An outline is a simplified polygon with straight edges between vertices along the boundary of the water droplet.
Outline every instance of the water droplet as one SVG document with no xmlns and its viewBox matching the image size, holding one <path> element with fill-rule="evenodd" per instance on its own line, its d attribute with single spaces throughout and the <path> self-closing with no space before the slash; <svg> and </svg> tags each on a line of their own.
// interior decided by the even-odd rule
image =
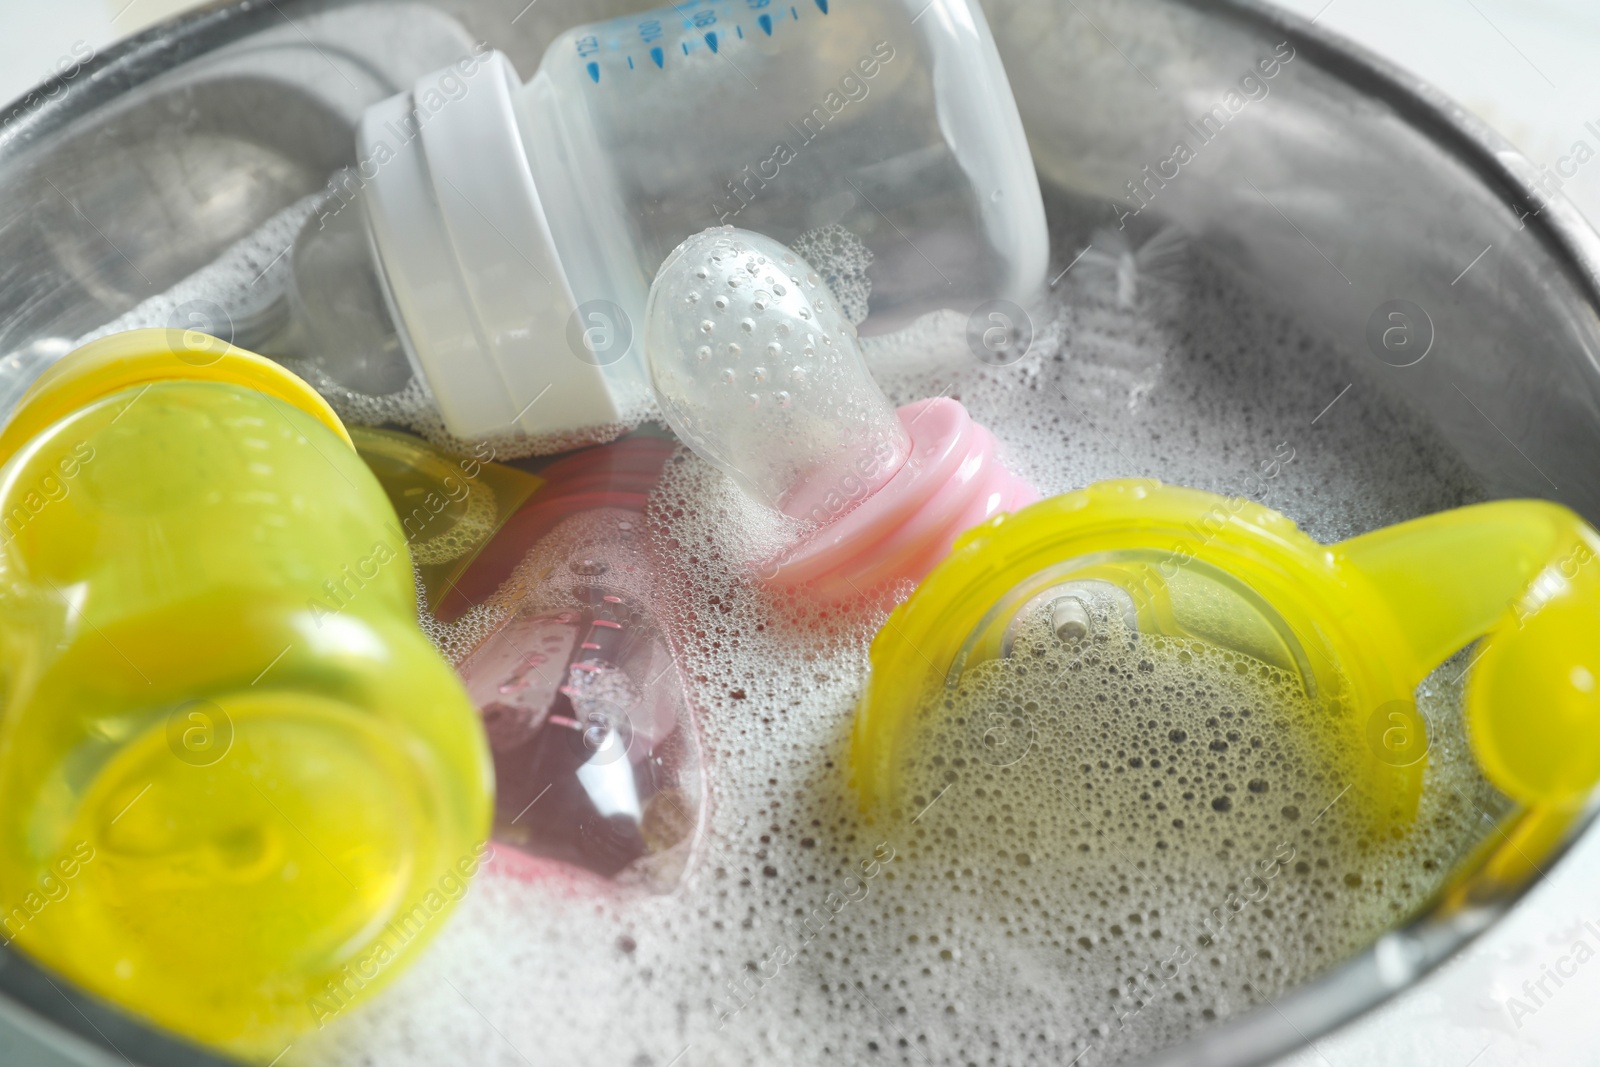
<svg viewBox="0 0 1600 1067">
<path fill-rule="evenodd" d="M 751 393 L 753 394 L 748 394 L 746 399 L 749 407 L 752 410 L 759 408 L 760 402 L 760 398 L 757 394 Z"/>
<path fill-rule="evenodd" d="M 727 353 L 730 358 L 738 359 L 742 355 L 742 347 L 737 343 L 729 343 L 727 347 Z"/>
<path fill-rule="evenodd" d="M 702 363 L 708 362 L 712 358 L 713 352 L 710 346 L 702 345 L 697 349 L 696 354 L 698 361 Z"/>
<path fill-rule="evenodd" d="M 723 295 L 718 295 L 713 302 L 717 310 L 724 310 L 730 305 L 727 297 Z"/>
<path fill-rule="evenodd" d="M 820 284 L 821 280 L 819 276 L 814 272 L 807 274 L 806 279 L 807 285 L 814 288 Z"/>
<path fill-rule="evenodd" d="M 694 275 L 698 280 L 705 280 L 709 278 L 709 272 L 706 267 L 700 267 L 695 270 Z"/>
<path fill-rule="evenodd" d="M 723 384 L 731 385 L 735 383 L 737 379 L 737 375 L 735 370 L 731 368 L 726 368 L 721 373 L 719 377 Z"/>
<path fill-rule="evenodd" d="M 755 329 L 755 324 L 754 320 L 748 318 L 741 321 L 741 328 L 745 334 L 752 334 Z"/>
<path fill-rule="evenodd" d="M 767 371 L 765 367 L 758 366 L 751 370 L 751 376 L 754 381 L 758 383 L 766 382 L 767 376 Z"/>
<path fill-rule="evenodd" d="M 697 291 L 690 291 L 685 298 L 685 303 L 692 306 L 698 303 L 701 298 L 701 294 Z"/>
<path fill-rule="evenodd" d="M 741 284 L 741 280 L 736 276 L 730 276 L 727 280 L 728 287 L 731 289 L 738 289 Z"/>
<path fill-rule="evenodd" d="M 791 332 L 789 324 L 785 322 L 778 322 L 774 329 L 774 334 L 780 338 L 786 338 Z"/>
<path fill-rule="evenodd" d="M 795 265 L 798 261 L 797 257 L 791 252 L 786 252 L 783 257 L 783 264 L 791 266 Z"/>
<path fill-rule="evenodd" d="M 774 285 L 773 291 L 776 296 L 780 298 L 786 296 L 787 290 L 783 285 L 779 284 Z"/>
<path fill-rule="evenodd" d="M 797 386 L 804 386 L 807 382 L 809 377 L 805 368 L 800 366 L 793 366 L 789 373 L 789 378 L 791 382 Z"/>
<path fill-rule="evenodd" d="M 804 320 L 808 320 L 812 317 L 808 308 L 801 308 L 799 311 L 799 317 Z"/>
<path fill-rule="evenodd" d="M 700 328 L 702 333 L 709 334 L 715 332 L 715 323 L 710 320 L 703 320 Z"/>
<path fill-rule="evenodd" d="M 766 352 L 769 357 L 774 359 L 778 359 L 782 357 L 784 353 L 783 345 L 775 341 L 768 344 L 766 348 Z"/>
<path fill-rule="evenodd" d="M 790 407 L 792 398 L 788 392 L 780 390 L 773 394 L 773 399 L 781 409 L 786 409 Z"/>
</svg>

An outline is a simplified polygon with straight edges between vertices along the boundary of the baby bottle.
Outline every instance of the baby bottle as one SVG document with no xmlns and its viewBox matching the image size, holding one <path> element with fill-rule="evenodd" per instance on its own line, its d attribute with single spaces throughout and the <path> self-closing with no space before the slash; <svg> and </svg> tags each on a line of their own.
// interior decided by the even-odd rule
<svg viewBox="0 0 1600 1067">
<path fill-rule="evenodd" d="M 5 937 L 72 981 L 164 1027 L 237 1054 L 269 1061 L 305 1029 L 327 1024 L 391 977 L 434 935 L 488 853 L 491 771 L 482 730 L 459 682 L 417 628 L 413 572 L 398 519 L 331 410 L 306 384 L 271 362 L 199 334 L 149 330 L 104 337 L 63 360 L 36 382 L 1 434 L 0 671 L 7 713 L 0 721 L 0 899 Z"/>
<path fill-rule="evenodd" d="M 578 27 L 557 38 L 526 85 L 503 54 L 482 50 L 368 110 L 359 127 L 356 165 L 334 182 L 335 194 L 309 223 L 293 256 L 295 309 L 306 322 L 299 343 L 329 379 L 359 391 L 400 388 L 415 370 L 426 380 L 448 430 L 465 439 L 518 430 L 535 437 L 590 432 L 627 423 L 649 407 L 649 384 L 639 340 L 649 283 L 674 246 L 711 225 L 735 225 L 802 248 L 827 247 L 843 303 L 868 332 L 886 330 L 936 308 L 971 310 L 991 298 L 1026 304 L 1039 288 L 1049 253 L 1039 188 L 1014 101 L 984 17 L 974 0 L 688 0 L 655 12 Z M 381 305 L 393 313 L 399 340 L 387 339 L 338 309 Z"/>
<path fill-rule="evenodd" d="M 655 573 L 645 537 L 644 504 L 674 446 L 663 438 L 635 437 L 568 456 L 540 472 L 546 484 L 477 558 L 460 584 L 470 590 L 495 589 L 487 601 L 503 609 L 503 620 L 465 658 L 458 669 L 488 728 L 498 784 L 495 837 L 529 858 L 527 866 L 553 877 L 563 865 L 652 891 L 670 890 L 684 870 L 703 809 L 699 748 L 682 680 L 656 605 Z"/>
</svg>

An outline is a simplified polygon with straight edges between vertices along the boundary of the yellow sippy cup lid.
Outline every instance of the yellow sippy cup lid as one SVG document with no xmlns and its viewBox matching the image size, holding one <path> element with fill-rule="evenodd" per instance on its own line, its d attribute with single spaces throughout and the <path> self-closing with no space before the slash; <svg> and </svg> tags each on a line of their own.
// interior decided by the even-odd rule
<svg viewBox="0 0 1600 1067">
<path fill-rule="evenodd" d="M 213 381 L 251 388 L 301 409 L 332 429 L 345 443 L 355 447 L 336 413 L 309 384 L 279 364 L 216 338 L 191 330 L 151 328 L 112 334 L 79 347 L 49 368 L 34 382 L 0 432 L 0 462 L 4 462 L 45 427 L 100 398 L 122 390 L 169 380 Z"/>
<path fill-rule="evenodd" d="M 856 720 L 850 761 L 864 804 L 893 806 L 899 799 L 902 760 L 934 698 L 953 698 L 966 670 L 998 660 L 1024 672 L 1050 641 L 1078 641 L 1092 626 L 1091 613 L 1116 621 L 1116 633 L 1219 651 L 1231 667 L 1286 678 L 1317 712 L 1306 719 L 1330 728 L 1363 772 L 1375 811 L 1407 819 L 1416 812 L 1428 748 L 1425 722 L 1415 706 L 1416 687 L 1442 662 L 1482 637 L 1484 644 L 1464 694 L 1468 733 L 1480 767 L 1494 785 L 1524 805 L 1576 804 L 1600 778 L 1600 535 L 1565 507 L 1541 501 L 1501 501 L 1430 516 L 1329 546 L 1313 541 L 1285 517 L 1254 502 L 1140 480 L 1104 482 L 995 519 L 964 534 L 955 551 L 890 618 L 872 646 L 873 672 Z"/>
</svg>

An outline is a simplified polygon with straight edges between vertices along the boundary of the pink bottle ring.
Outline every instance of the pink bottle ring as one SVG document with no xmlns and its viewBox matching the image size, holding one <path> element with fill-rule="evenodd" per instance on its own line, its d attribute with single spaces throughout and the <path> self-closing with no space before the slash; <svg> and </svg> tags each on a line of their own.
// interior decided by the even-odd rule
<svg viewBox="0 0 1600 1067">
<path fill-rule="evenodd" d="M 1001 464 L 994 435 L 973 420 L 958 401 L 938 397 L 903 406 L 896 412 L 912 441 L 911 454 L 898 472 L 882 487 L 848 513 L 763 565 L 762 577 L 779 588 L 806 587 L 822 601 L 838 601 L 893 580 L 921 581 L 950 551 L 958 534 L 999 513 L 1014 510 L 1038 500 L 1037 492 Z"/>
</svg>

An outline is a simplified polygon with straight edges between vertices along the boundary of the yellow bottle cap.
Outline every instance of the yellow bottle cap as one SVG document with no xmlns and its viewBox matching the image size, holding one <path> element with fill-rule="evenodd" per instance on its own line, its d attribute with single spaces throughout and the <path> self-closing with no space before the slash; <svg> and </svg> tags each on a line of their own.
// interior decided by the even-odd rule
<svg viewBox="0 0 1600 1067">
<path fill-rule="evenodd" d="M 400 520 L 414 562 L 421 577 L 429 611 L 437 611 L 442 601 L 507 520 L 545 483 L 543 478 L 492 461 L 493 449 L 481 445 L 476 455 L 451 454 L 411 435 L 357 426 L 351 433 L 358 452 L 383 487 Z"/>
<path fill-rule="evenodd" d="M 248 387 L 297 407 L 325 424 L 350 446 L 355 447 L 337 414 L 311 386 L 281 365 L 213 337 L 193 330 L 151 328 L 114 334 L 89 342 L 44 372 L 24 396 L 0 433 L 0 463 L 4 462 L 44 428 L 97 399 L 120 391 L 166 380 L 216 381 Z"/>
</svg>

